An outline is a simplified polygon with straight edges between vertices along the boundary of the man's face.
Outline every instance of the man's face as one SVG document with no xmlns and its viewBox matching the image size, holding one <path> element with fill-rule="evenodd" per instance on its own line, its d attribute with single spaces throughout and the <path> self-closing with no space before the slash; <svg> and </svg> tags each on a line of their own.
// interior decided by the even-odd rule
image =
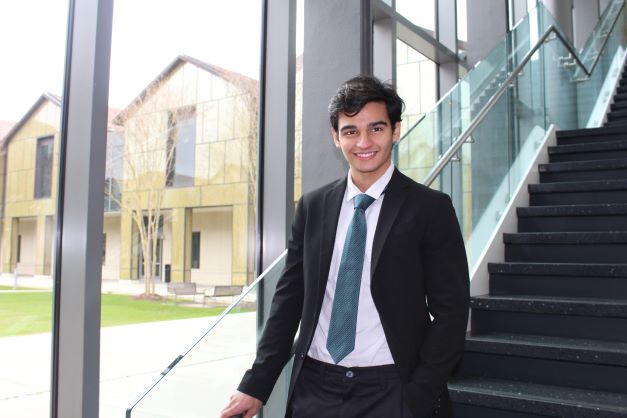
<svg viewBox="0 0 627 418">
<path fill-rule="evenodd" d="M 400 121 L 392 126 L 388 116 L 385 104 L 381 102 L 368 102 L 357 115 L 351 116 L 341 113 L 338 119 L 338 130 L 332 129 L 333 138 L 336 146 L 341 149 L 345 158 L 349 164 L 354 177 L 368 178 L 376 180 L 385 172 L 391 161 L 391 153 L 393 145 L 399 139 L 400 131 Z"/>
</svg>

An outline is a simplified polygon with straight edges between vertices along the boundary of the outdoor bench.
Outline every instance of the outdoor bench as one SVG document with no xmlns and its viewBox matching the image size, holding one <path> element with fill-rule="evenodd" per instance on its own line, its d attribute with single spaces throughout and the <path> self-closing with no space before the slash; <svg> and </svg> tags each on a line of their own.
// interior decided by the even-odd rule
<svg viewBox="0 0 627 418">
<path fill-rule="evenodd" d="M 240 295 L 242 292 L 243 286 L 239 285 L 217 285 L 212 288 L 205 290 L 204 297 L 205 301 L 208 299 L 228 296 L 232 297 Z"/>
<path fill-rule="evenodd" d="M 173 283 L 168 283 L 167 288 L 168 297 L 170 294 L 174 294 L 174 300 L 176 304 L 178 296 L 184 296 L 191 295 L 194 302 L 196 295 L 203 295 L 203 293 L 197 291 L 196 283 L 190 282 L 177 282 Z"/>
</svg>

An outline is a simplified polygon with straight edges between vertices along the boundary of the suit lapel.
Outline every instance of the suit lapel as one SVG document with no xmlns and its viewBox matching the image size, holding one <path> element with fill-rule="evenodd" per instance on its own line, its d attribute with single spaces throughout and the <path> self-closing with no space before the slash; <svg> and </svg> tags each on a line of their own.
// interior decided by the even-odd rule
<svg viewBox="0 0 627 418">
<path fill-rule="evenodd" d="M 389 233 L 396 220 L 396 219 L 406 197 L 404 190 L 407 185 L 404 177 L 396 168 L 385 190 L 384 198 L 375 233 L 372 250 L 371 259 L 371 277 L 374 281 L 374 274 L 386 240 Z"/>
<path fill-rule="evenodd" d="M 343 196 L 344 198 L 347 181 L 346 177 L 340 180 L 330 189 L 324 195 L 322 222 L 322 234 L 320 242 L 320 255 L 318 267 L 318 290 L 317 294 L 318 298 L 318 308 L 320 307 L 328 279 L 328 274 L 333 253 L 336 232 Z"/>
</svg>

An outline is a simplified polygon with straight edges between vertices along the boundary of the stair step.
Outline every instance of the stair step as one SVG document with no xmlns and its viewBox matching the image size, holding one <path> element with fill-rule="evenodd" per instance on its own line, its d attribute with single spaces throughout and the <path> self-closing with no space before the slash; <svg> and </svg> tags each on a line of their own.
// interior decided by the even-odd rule
<svg viewBox="0 0 627 418">
<path fill-rule="evenodd" d="M 611 112 L 606 116 L 608 116 L 608 120 L 618 119 L 622 119 L 627 118 L 627 110 L 616 110 Z"/>
<path fill-rule="evenodd" d="M 606 141 L 627 140 L 627 127 L 617 126 L 610 127 L 602 127 L 585 129 L 581 129 L 558 131 L 556 135 L 558 145 L 564 145 L 580 143 L 585 143 Z"/>
<path fill-rule="evenodd" d="M 488 263 L 488 269 L 490 273 L 514 274 L 537 275 L 572 276 L 576 275 L 586 277 L 627 278 L 627 264 L 598 264 L 576 263 Z"/>
<path fill-rule="evenodd" d="M 617 180 L 578 181 L 572 182 L 563 182 L 532 184 L 527 187 L 530 194 L 530 203 L 532 206 L 541 205 L 567 205 L 575 203 L 588 204 L 627 203 L 627 180 L 621 179 Z"/>
<path fill-rule="evenodd" d="M 627 159 L 613 158 L 615 159 L 606 159 L 585 161 L 559 162 L 538 165 L 538 170 L 540 174 L 540 182 L 582 181 L 605 180 L 627 178 Z"/>
<path fill-rule="evenodd" d="M 559 385 L 583 389 L 627 393 L 627 368 L 623 365 L 627 356 L 627 342 L 620 342 L 535 335 L 527 335 L 507 333 L 491 333 L 467 338 L 466 348 L 459 370 L 459 376 L 477 376 L 489 378 L 508 379 L 531 382 L 542 384 Z"/>
<path fill-rule="evenodd" d="M 505 245 L 505 261 L 549 263 L 569 263 L 573 262 L 588 263 L 623 263 L 627 258 L 627 232 L 605 231 L 607 232 L 522 232 L 510 234 L 503 234 L 503 241 Z"/>
<path fill-rule="evenodd" d="M 556 360 L 579 363 L 587 363 L 620 366 L 627 366 L 627 342 L 605 341 L 599 340 L 523 334 L 503 333 L 487 333 L 485 334 L 467 335 L 466 342 L 466 351 L 498 354 L 512 356 L 521 356 Z"/>
<path fill-rule="evenodd" d="M 575 262 L 598 263 L 620 263 L 625 261 L 627 252 L 627 232 L 532 232 L 503 234 L 503 241 L 505 245 L 505 261 L 512 262 L 552 262 L 561 263 Z"/>
<path fill-rule="evenodd" d="M 627 333 L 622 330 L 627 329 L 627 301 L 614 299 L 558 297 L 518 295 L 508 296 L 479 296 L 471 298 L 471 328 L 474 334 L 495 333 L 506 333 L 542 335 L 557 337 L 589 339 L 622 342 L 627 342 Z"/>
<path fill-rule="evenodd" d="M 468 418 L 507 418 L 558 417 L 581 418 L 618 418 L 627 416 L 627 395 L 608 392 L 583 390 L 552 385 L 545 385 L 499 379 L 491 379 L 475 377 L 454 378 L 449 382 L 448 386 L 451 399 L 454 403 L 454 416 Z"/>
<path fill-rule="evenodd" d="M 627 302 L 622 300 L 610 299 L 577 298 L 557 297 L 541 297 L 520 295 L 522 296 L 479 296 L 471 298 L 471 308 L 481 310 L 496 310 L 500 311 L 534 313 L 558 315 L 602 317 L 623 318 L 627 318 Z M 483 332 L 476 329 L 475 332 Z"/>
<path fill-rule="evenodd" d="M 627 264 L 534 263 L 489 263 L 488 268 L 490 275 L 490 294 L 494 296 L 516 295 L 562 297 L 580 297 L 627 300 Z"/>
<path fill-rule="evenodd" d="M 603 231 L 627 231 L 627 204 L 598 204 L 596 205 L 559 205 L 543 206 L 521 207 L 517 208 L 518 224 L 518 232 L 580 232 Z"/>
<path fill-rule="evenodd" d="M 551 162 L 581 161 L 621 158 L 627 158 L 627 140 L 599 142 L 577 144 L 552 146 L 548 147 L 549 158 Z M 627 102 L 625 103 L 627 107 Z"/>
<path fill-rule="evenodd" d="M 626 101 L 627 99 L 627 94 L 615 94 L 613 98 L 613 103 L 617 103 L 619 102 Z"/>
<path fill-rule="evenodd" d="M 621 100 L 619 101 L 615 101 L 611 104 L 610 109 L 611 107 L 611 111 L 620 110 L 627 110 L 627 100 Z M 627 97 L 623 98 L 626 99 L 627 99 Z"/>
</svg>

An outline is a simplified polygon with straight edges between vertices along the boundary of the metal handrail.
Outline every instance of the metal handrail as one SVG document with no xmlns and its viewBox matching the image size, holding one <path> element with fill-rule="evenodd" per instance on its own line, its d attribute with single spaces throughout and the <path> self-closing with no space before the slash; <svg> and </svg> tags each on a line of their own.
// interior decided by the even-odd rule
<svg viewBox="0 0 627 418">
<path fill-rule="evenodd" d="M 514 68 L 508 77 L 499 88 L 464 131 L 455 140 L 444 154 L 439 159 L 422 182 L 425 186 L 430 186 L 441 173 L 449 162 L 453 159 L 461 147 L 494 106 L 512 82 L 535 53 L 549 38 L 553 33 L 563 43 L 576 63 L 585 73 L 587 77 L 590 77 L 601 55 L 601 51 L 605 49 L 609 35 L 613 30 L 624 4 L 623 2 L 613 22 L 594 61 L 589 70 L 586 67 L 580 60 L 577 53 L 571 45 L 554 25 L 550 25 L 533 47 L 523 58 L 519 64 Z"/>
</svg>

